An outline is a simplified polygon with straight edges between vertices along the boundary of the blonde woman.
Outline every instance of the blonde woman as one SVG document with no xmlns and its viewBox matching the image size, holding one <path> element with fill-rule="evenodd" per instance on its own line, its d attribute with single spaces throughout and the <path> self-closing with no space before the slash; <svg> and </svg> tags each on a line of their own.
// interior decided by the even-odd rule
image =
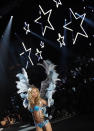
<svg viewBox="0 0 94 131">
<path fill-rule="evenodd" d="M 36 127 L 36 131 L 43 131 L 43 129 L 46 129 L 46 131 L 52 131 L 52 128 L 47 116 L 46 111 L 46 106 L 51 107 L 54 103 L 54 99 L 52 97 L 54 93 L 56 90 L 56 83 L 59 79 L 58 78 L 59 74 L 57 73 L 55 69 L 55 65 L 48 60 L 44 60 L 46 61 L 43 61 L 43 64 L 39 64 L 39 66 L 41 66 L 45 69 L 47 76 L 47 78 L 43 81 L 41 83 L 40 93 L 38 89 L 38 87 L 37 89 L 34 85 L 30 85 L 29 82 L 29 80 L 28 75 L 25 69 L 23 67 L 22 72 L 23 73 L 19 73 L 15 76 L 20 80 L 15 82 L 17 83 L 17 88 L 18 89 L 17 93 L 21 95 L 20 96 L 23 100 L 23 105 L 26 109 L 28 106 L 29 111 L 32 112 L 33 118 L 34 118 L 34 122 Z M 48 100 L 46 101 L 43 99 L 41 98 L 44 98 Z"/>
<path fill-rule="evenodd" d="M 34 85 L 31 87 L 32 88 L 28 90 L 28 97 L 29 107 L 28 107 L 30 112 L 32 112 L 33 117 L 36 128 L 36 131 L 43 131 L 44 128 L 46 131 L 52 131 L 52 128 L 50 123 L 48 119 L 46 118 L 44 113 L 43 112 L 42 108 L 43 106 L 47 106 L 47 102 L 43 99 L 40 97 L 40 93 L 38 89 L 38 87 L 37 89 Z"/>
</svg>

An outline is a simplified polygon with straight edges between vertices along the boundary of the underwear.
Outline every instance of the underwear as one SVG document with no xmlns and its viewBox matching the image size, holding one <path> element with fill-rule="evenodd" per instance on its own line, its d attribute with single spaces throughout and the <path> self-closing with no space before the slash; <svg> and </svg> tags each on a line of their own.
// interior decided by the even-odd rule
<svg viewBox="0 0 94 131">
<path fill-rule="evenodd" d="M 32 112 L 42 110 L 42 107 L 38 106 L 34 106 L 33 110 L 32 108 L 29 109 L 31 113 Z"/>
<path fill-rule="evenodd" d="M 36 123 L 34 120 L 35 126 L 37 126 L 41 128 L 43 128 L 49 121 L 48 116 L 47 118 L 45 112 L 44 111 L 45 118 L 44 116 L 44 121 L 40 123 Z M 43 107 L 38 106 L 34 106 L 33 110 L 32 108 L 29 109 L 31 113 L 35 111 L 38 111 L 43 109 Z"/>
<path fill-rule="evenodd" d="M 48 120 L 44 120 L 43 122 L 39 123 L 35 123 L 35 126 L 37 126 L 41 128 L 42 128 L 50 121 Z"/>
</svg>

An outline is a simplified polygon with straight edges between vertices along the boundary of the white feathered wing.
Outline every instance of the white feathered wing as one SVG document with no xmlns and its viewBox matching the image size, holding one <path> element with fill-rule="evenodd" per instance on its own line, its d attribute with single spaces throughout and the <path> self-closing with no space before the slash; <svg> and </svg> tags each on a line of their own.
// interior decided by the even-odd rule
<svg viewBox="0 0 94 131">
<path fill-rule="evenodd" d="M 26 71 L 23 67 L 22 69 L 22 73 L 19 73 L 15 76 L 20 80 L 15 82 L 18 84 L 16 86 L 18 90 L 17 93 L 20 94 L 20 95 L 23 100 L 23 105 L 26 109 L 28 106 L 28 102 L 27 98 L 28 96 L 29 82 L 28 76 Z"/>
<path fill-rule="evenodd" d="M 56 82 L 61 79 L 58 78 L 59 75 L 56 71 L 55 69 L 56 65 L 54 65 L 51 61 L 47 60 L 45 60 L 44 59 L 43 64 L 37 64 L 40 65 L 45 69 L 47 76 L 46 80 L 42 81 L 41 84 L 40 94 L 42 98 L 46 99 L 48 101 L 48 105 L 49 107 L 54 104 L 54 99 L 52 98 L 54 93 L 55 93 L 56 89 Z"/>
</svg>

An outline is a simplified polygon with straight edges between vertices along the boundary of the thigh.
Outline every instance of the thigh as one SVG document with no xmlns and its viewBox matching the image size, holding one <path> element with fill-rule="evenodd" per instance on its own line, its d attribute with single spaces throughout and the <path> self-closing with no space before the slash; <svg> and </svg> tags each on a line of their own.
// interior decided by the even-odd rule
<svg viewBox="0 0 94 131">
<path fill-rule="evenodd" d="M 52 131 L 51 123 L 49 122 L 45 125 L 46 131 Z"/>
<path fill-rule="evenodd" d="M 37 126 L 36 129 L 36 131 L 43 131 L 43 129 Z"/>
</svg>

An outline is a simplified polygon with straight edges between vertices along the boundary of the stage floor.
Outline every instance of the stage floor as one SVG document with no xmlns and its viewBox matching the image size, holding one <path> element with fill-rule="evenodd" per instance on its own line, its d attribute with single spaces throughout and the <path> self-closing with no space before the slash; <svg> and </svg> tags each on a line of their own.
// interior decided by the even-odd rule
<svg viewBox="0 0 94 131">
<path fill-rule="evenodd" d="M 52 122 L 52 125 L 53 131 L 94 131 L 94 115 L 90 115 L 86 114 L 88 115 L 81 115 L 73 117 L 63 120 Z M 10 127 L 4 129 L 1 131 L 35 131 L 35 127 L 28 123 L 18 123 Z"/>
</svg>

